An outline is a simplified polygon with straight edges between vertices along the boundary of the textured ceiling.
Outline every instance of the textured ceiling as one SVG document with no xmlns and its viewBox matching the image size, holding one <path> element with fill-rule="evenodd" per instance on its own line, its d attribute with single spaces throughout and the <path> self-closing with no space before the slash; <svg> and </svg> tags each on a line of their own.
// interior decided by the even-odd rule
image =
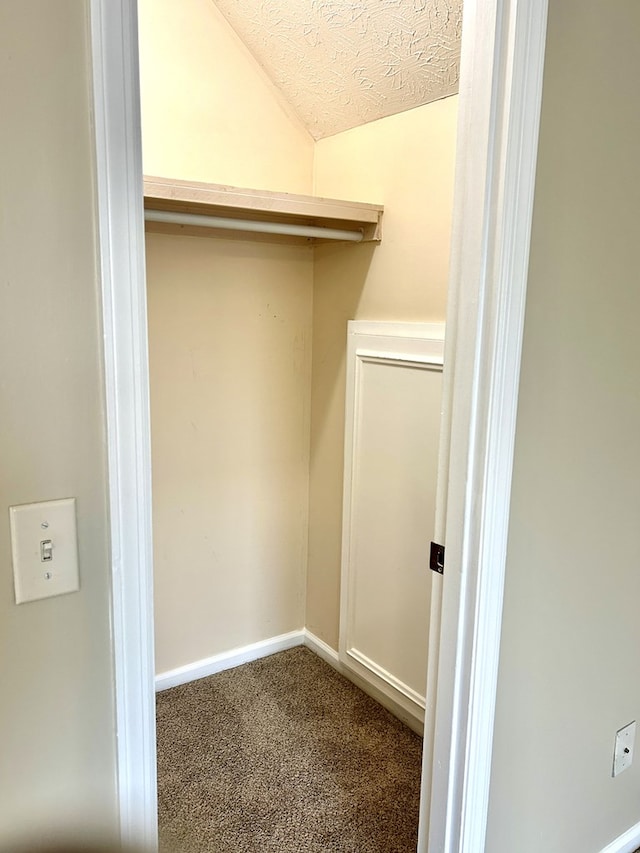
<svg viewBox="0 0 640 853">
<path fill-rule="evenodd" d="M 221 12 L 306 125 L 313 137 L 317 139 L 454 94 L 458 89 L 462 0 L 214 0 Z"/>
</svg>

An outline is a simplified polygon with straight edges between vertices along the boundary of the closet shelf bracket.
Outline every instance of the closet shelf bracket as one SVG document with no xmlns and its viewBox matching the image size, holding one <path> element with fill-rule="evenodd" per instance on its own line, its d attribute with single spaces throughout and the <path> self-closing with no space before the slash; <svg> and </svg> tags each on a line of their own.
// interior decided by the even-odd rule
<svg viewBox="0 0 640 853">
<path fill-rule="evenodd" d="M 153 177 L 144 177 L 145 219 L 159 230 L 168 227 L 194 228 L 198 234 L 202 228 L 225 232 L 254 233 L 312 241 L 380 242 L 383 206 L 309 196 L 237 188 L 215 184 L 187 182 Z"/>
</svg>

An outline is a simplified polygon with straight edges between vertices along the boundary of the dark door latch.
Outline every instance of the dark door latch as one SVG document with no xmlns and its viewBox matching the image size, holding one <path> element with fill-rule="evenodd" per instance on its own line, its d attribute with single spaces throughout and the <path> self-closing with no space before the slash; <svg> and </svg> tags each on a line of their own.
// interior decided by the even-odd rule
<svg viewBox="0 0 640 853">
<path fill-rule="evenodd" d="M 430 547 L 430 569 L 440 574 L 444 574 L 445 547 L 432 541 Z"/>
</svg>

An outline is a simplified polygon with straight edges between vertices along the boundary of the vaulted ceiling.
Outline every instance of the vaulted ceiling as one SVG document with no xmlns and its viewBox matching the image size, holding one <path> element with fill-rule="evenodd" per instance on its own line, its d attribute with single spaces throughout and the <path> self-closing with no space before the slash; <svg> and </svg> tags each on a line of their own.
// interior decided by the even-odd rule
<svg viewBox="0 0 640 853">
<path fill-rule="evenodd" d="M 273 82 L 278 87 L 316 140 L 323 137 L 454 94 L 458 90 L 462 0 L 214 0 L 219 9 Z"/>
</svg>

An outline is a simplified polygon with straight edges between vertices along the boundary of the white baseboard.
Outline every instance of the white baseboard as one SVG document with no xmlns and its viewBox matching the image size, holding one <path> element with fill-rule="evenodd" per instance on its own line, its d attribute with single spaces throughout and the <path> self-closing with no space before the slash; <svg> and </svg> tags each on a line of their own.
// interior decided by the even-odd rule
<svg viewBox="0 0 640 853">
<path fill-rule="evenodd" d="M 318 637 L 306 629 L 300 629 L 191 663 L 175 669 L 158 674 L 155 678 L 155 688 L 158 692 L 215 674 L 303 644 L 327 663 L 419 734 L 423 733 L 423 721 L 409 712 L 374 686 L 343 665 L 339 658 L 338 652 Z M 606 853 L 619 852 L 616 847 Z"/>
<path fill-rule="evenodd" d="M 301 645 L 305 642 L 305 630 L 300 629 L 212 656 L 172 670 L 157 674 L 155 678 L 155 688 L 158 692 L 230 669 L 255 660 Z"/>
<path fill-rule="evenodd" d="M 363 678 L 346 666 L 340 661 L 338 652 L 305 628 L 304 632 L 304 645 L 320 657 L 342 675 L 374 699 L 418 734 L 422 735 L 424 731 L 424 720 L 403 707 L 367 680 Z"/>
<path fill-rule="evenodd" d="M 346 653 L 345 665 L 351 666 L 361 676 L 384 686 L 392 695 L 396 695 L 403 706 L 408 703 L 407 711 L 416 708 L 416 714 L 424 715 L 425 707 L 425 701 L 424 697 L 356 648 L 349 648 Z"/>
<path fill-rule="evenodd" d="M 307 629 L 304 629 L 304 645 L 316 654 L 335 669 L 341 672 L 338 652 L 314 634 Z"/>
<path fill-rule="evenodd" d="M 604 848 L 600 853 L 632 853 L 640 847 L 640 821 Z"/>
</svg>

